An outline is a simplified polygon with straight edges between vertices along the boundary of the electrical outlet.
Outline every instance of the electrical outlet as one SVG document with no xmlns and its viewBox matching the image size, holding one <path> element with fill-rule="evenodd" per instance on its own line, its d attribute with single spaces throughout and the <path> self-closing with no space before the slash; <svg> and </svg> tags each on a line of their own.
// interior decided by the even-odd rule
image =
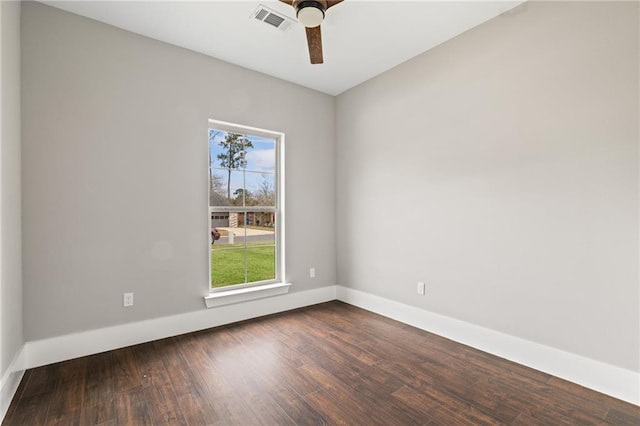
<svg viewBox="0 0 640 426">
<path fill-rule="evenodd" d="M 417 285 L 417 293 L 421 295 L 424 295 L 425 293 L 425 283 L 423 282 L 418 282 Z"/>
<path fill-rule="evenodd" d="M 123 301 L 123 305 L 124 307 L 128 307 L 133 306 L 134 302 L 133 296 L 134 298 L 134 293 L 132 292 L 129 293 L 124 293 Z"/>
<path fill-rule="evenodd" d="M 312 266 L 309 270 L 309 277 L 311 278 L 315 278 L 316 274 L 315 268 L 313 267 Z"/>
</svg>

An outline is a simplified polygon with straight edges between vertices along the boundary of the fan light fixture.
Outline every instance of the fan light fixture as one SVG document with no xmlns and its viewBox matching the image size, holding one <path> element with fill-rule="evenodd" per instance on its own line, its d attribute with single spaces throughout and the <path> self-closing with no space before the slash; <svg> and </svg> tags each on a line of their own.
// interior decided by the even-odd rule
<svg viewBox="0 0 640 426">
<path fill-rule="evenodd" d="M 325 14 L 324 12 L 325 8 L 322 2 L 316 1 L 302 1 L 297 4 L 297 15 L 298 21 L 308 28 L 318 27 L 322 22 L 324 18 Z"/>
<path fill-rule="evenodd" d="M 282 2 L 292 6 L 295 11 L 299 22 L 306 27 L 305 30 L 310 59 L 311 64 L 323 64 L 323 58 L 321 28 L 321 24 L 325 16 L 325 11 L 334 6 L 343 2 L 343 0 L 279 0 Z"/>
</svg>

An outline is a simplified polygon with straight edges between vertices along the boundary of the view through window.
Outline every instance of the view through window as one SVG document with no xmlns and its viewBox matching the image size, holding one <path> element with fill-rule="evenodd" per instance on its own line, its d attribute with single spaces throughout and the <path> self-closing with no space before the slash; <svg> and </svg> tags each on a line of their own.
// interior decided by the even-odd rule
<svg viewBox="0 0 640 426">
<path fill-rule="evenodd" d="M 278 177 L 279 137 L 266 134 L 250 134 L 240 127 L 219 126 L 209 129 L 209 209 L 211 228 L 211 285 L 213 289 L 248 286 L 252 284 L 273 282 L 279 279 L 278 257 L 279 239 L 279 182 Z"/>
</svg>

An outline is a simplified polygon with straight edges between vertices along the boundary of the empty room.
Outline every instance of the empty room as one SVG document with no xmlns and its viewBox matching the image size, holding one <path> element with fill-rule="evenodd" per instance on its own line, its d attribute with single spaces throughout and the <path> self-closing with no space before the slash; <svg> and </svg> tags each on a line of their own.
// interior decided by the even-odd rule
<svg viewBox="0 0 640 426">
<path fill-rule="evenodd" d="M 4 425 L 209 425 L 479 425 L 639 425 L 640 419 L 640 4 L 636 1 L 339 1 L 263 0 L 213 1 L 1 1 L 0 8 L 0 423 Z"/>
</svg>

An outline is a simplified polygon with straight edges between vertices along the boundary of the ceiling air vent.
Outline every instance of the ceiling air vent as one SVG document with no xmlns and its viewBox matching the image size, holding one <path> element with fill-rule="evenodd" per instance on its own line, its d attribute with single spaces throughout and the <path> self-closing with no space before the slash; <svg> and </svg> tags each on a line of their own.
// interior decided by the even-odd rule
<svg viewBox="0 0 640 426">
<path fill-rule="evenodd" d="M 253 18 L 270 25 L 281 30 L 282 31 L 286 31 L 296 23 L 296 21 L 261 4 L 257 8 L 252 14 Z"/>
</svg>

